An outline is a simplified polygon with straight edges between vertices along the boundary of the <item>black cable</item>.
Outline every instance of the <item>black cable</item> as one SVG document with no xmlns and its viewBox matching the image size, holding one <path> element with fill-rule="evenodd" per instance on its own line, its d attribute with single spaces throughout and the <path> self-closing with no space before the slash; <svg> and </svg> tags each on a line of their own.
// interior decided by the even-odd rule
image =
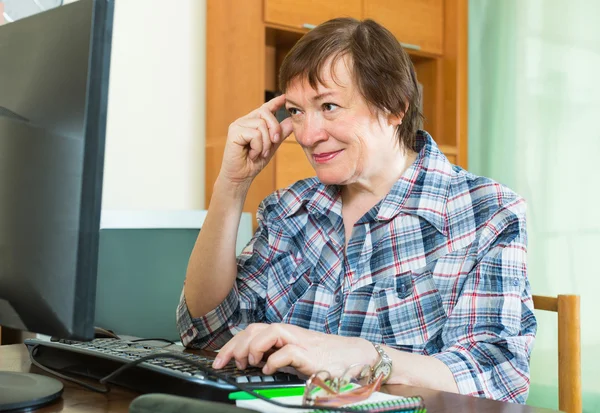
<svg viewBox="0 0 600 413">
<path fill-rule="evenodd" d="M 177 342 L 168 339 L 162 338 L 140 338 L 138 339 L 129 340 L 127 341 L 134 342 L 154 341 L 157 341 L 169 343 L 174 345 Z"/>
<path fill-rule="evenodd" d="M 30 357 L 32 364 L 41 369 L 51 374 L 61 378 L 79 385 L 89 390 L 101 393 L 106 394 L 111 391 L 110 386 L 106 385 L 105 384 L 105 388 L 101 388 L 93 386 L 75 378 L 65 375 L 40 364 L 34 357 L 34 354 L 40 345 L 36 344 L 30 351 Z"/>
<path fill-rule="evenodd" d="M 169 343 L 169 345 L 174 345 L 178 344 L 174 341 L 168 339 L 162 338 L 141 338 L 139 339 L 128 340 L 126 341 L 133 342 L 140 342 L 153 341 L 157 341 L 162 342 Z M 169 346 L 165 346 L 163 347 L 167 347 Z"/>
</svg>

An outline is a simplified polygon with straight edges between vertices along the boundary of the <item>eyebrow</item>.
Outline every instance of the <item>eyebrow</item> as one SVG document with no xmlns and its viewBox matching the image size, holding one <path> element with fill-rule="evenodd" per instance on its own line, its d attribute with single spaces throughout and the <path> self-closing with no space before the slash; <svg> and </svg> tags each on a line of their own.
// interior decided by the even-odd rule
<svg viewBox="0 0 600 413">
<path fill-rule="evenodd" d="M 320 94 L 319 94 L 310 99 L 313 101 L 319 101 L 324 99 L 333 95 L 335 95 L 335 92 L 325 92 Z M 286 103 L 288 103 L 297 106 L 301 106 L 299 105 L 293 101 L 286 98 Z"/>
<path fill-rule="evenodd" d="M 335 94 L 334 92 L 325 92 L 320 94 L 319 94 L 312 98 L 313 101 L 318 101 Z"/>
</svg>

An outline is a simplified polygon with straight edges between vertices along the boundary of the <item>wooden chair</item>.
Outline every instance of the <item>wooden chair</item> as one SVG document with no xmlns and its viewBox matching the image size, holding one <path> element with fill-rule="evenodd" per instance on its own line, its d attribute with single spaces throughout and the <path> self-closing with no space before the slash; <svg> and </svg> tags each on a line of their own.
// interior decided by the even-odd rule
<svg viewBox="0 0 600 413">
<path fill-rule="evenodd" d="M 555 297 L 539 296 L 533 295 L 534 309 L 540 310 L 558 312 L 558 371 L 559 409 L 567 413 L 582 413 L 581 367 L 581 361 L 580 354 L 581 350 L 580 335 L 580 295 L 559 295 Z"/>
</svg>

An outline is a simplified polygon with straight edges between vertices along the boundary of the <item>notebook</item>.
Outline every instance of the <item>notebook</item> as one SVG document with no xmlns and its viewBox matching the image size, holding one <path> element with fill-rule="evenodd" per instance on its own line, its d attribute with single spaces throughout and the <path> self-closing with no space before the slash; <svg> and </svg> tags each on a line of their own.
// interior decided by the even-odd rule
<svg viewBox="0 0 600 413">
<path fill-rule="evenodd" d="M 402 397 L 380 392 L 375 392 L 367 400 L 346 406 L 346 408 L 353 408 L 358 412 L 363 411 L 367 411 L 375 413 L 390 412 L 419 413 L 426 412 L 422 398 L 418 397 Z M 325 411 L 310 409 L 299 409 L 279 407 L 259 399 L 253 399 L 251 400 L 236 400 L 236 406 L 251 409 L 261 412 L 268 413 L 294 413 L 292 412 L 320 413 Z M 292 396 L 290 397 L 280 397 L 271 399 L 279 402 L 292 405 L 297 405 L 302 403 L 302 396 Z M 328 409 L 327 413 L 333 412 Z"/>
</svg>

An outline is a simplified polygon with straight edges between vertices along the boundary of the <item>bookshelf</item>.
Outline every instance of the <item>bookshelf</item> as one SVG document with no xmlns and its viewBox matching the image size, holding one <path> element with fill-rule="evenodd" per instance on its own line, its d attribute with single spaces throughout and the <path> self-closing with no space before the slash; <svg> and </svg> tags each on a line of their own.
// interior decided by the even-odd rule
<svg viewBox="0 0 600 413">
<path fill-rule="evenodd" d="M 229 124 L 262 104 L 267 90 L 276 91 L 278 69 L 285 55 L 296 41 L 311 28 L 326 20 L 336 17 L 372 18 L 387 27 L 397 37 L 411 57 L 423 88 L 424 129 L 428 130 L 451 162 L 467 168 L 467 44 L 468 0 L 349 0 L 342 2 L 335 0 L 207 0 L 206 190 L 207 206 L 219 171 Z M 291 136 L 282 145 L 269 164 L 254 181 L 243 210 L 255 214 L 260 201 L 277 189 L 314 174 L 300 147 Z"/>
</svg>

